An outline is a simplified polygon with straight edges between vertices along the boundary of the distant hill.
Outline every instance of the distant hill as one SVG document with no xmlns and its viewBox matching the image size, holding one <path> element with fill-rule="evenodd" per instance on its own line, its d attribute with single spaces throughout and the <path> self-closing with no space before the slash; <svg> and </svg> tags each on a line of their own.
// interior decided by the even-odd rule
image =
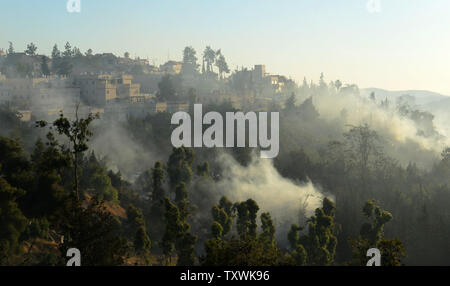
<svg viewBox="0 0 450 286">
<path fill-rule="evenodd" d="M 434 112 L 445 112 L 450 114 L 450 97 L 447 97 L 442 99 L 428 103 L 422 106 L 424 108 L 423 109 Z"/>
<path fill-rule="evenodd" d="M 440 133 L 446 136 L 450 137 L 450 96 L 443 95 L 435 92 L 420 90 L 398 91 L 390 91 L 381 89 L 373 88 L 369 88 L 365 89 L 361 89 L 361 95 L 365 96 L 369 96 L 371 92 L 375 92 L 375 95 L 378 102 L 387 98 L 392 102 L 395 102 L 397 98 L 403 95 L 408 94 L 415 97 L 415 106 L 419 109 L 425 111 L 431 112 L 435 116 L 434 121 L 435 126 L 438 127 Z"/>
<path fill-rule="evenodd" d="M 434 92 L 423 90 L 413 90 L 395 91 L 391 91 L 382 89 L 374 88 L 368 88 L 364 89 L 361 89 L 361 94 L 368 96 L 373 92 L 374 92 L 377 100 L 383 100 L 387 98 L 394 101 L 399 97 L 407 94 L 416 98 L 416 104 L 421 107 L 426 107 L 431 104 L 433 105 L 441 101 L 445 102 L 450 101 L 450 97 L 445 95 Z"/>
</svg>

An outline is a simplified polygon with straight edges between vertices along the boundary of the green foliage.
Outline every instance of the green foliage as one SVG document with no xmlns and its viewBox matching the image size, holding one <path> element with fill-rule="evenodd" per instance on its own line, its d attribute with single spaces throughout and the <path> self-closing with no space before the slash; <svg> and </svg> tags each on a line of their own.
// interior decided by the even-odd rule
<svg viewBox="0 0 450 286">
<path fill-rule="evenodd" d="M 189 213 L 188 191 L 185 182 L 181 182 L 176 186 L 175 191 L 175 202 L 177 205 L 180 211 L 180 219 L 185 220 L 189 214 Z"/>
<path fill-rule="evenodd" d="M 127 223 L 126 221 L 125 231 L 128 237 L 132 237 L 133 239 L 134 250 L 138 256 L 142 257 L 147 265 L 150 263 L 150 257 L 151 241 L 147 233 L 145 222 L 145 218 L 141 210 L 137 208 L 133 205 L 129 203 L 127 210 Z"/>
<path fill-rule="evenodd" d="M 149 264 L 150 260 L 150 256 L 151 242 L 146 232 L 145 226 L 141 225 L 138 229 L 135 235 L 134 242 L 134 247 L 137 254 L 143 257 L 144 257 L 146 264 Z"/>
<path fill-rule="evenodd" d="M 193 174 L 192 169 L 192 163 L 193 163 L 195 155 L 191 148 L 187 148 L 183 147 L 177 148 L 173 148 L 173 151 L 169 158 L 167 165 L 168 172 L 169 178 L 169 184 L 172 188 L 177 186 L 181 181 L 188 185 L 191 182 Z"/>
<path fill-rule="evenodd" d="M 124 257 L 127 251 L 126 240 L 120 235 L 121 225 L 117 218 L 105 210 L 103 203 L 94 198 L 86 207 L 81 207 L 76 201 L 67 206 L 65 215 L 66 221 L 62 228 L 64 241 L 60 246 L 61 255 L 65 257 L 67 249 L 74 247 L 78 248 L 82 255 L 82 263 L 86 266 L 109 266 L 122 265 Z"/>
<path fill-rule="evenodd" d="M 11 137 L 16 138 L 16 137 L 24 139 L 28 139 L 31 132 L 24 123 L 20 121 L 21 115 L 8 104 L 0 104 L 0 134 Z M 23 142 L 26 143 L 28 142 Z"/>
<path fill-rule="evenodd" d="M 383 238 L 383 233 L 385 225 L 393 219 L 392 214 L 387 211 L 383 210 L 372 200 L 367 200 L 362 209 L 363 215 L 370 221 L 361 225 L 360 236 L 358 240 L 350 240 L 353 252 L 353 261 L 349 264 L 366 266 L 367 259 L 366 254 L 368 249 L 373 248 L 377 248 L 380 250 L 382 259 L 381 264 L 383 266 L 398 266 L 402 265 L 401 258 L 405 256 L 405 252 L 403 244 L 399 239 L 387 239 Z"/>
<path fill-rule="evenodd" d="M 224 55 L 222 55 L 221 50 L 218 50 L 216 53 L 216 59 L 215 64 L 219 70 L 220 78 L 223 78 L 223 74 L 231 72 L 226 61 Z"/>
<path fill-rule="evenodd" d="M 153 169 L 152 170 L 152 198 L 154 202 L 162 202 L 165 196 L 164 190 L 162 187 L 164 180 L 164 170 L 162 169 L 162 165 L 159 161 L 157 162 L 156 162 Z"/>
<path fill-rule="evenodd" d="M 0 136 L 0 162 L 2 178 L 4 178 L 11 186 L 19 188 L 26 190 L 31 186 L 32 182 L 31 164 L 23 154 L 23 150 L 18 141 L 11 139 L 6 137 Z"/>
<path fill-rule="evenodd" d="M 19 240 L 21 233 L 26 229 L 26 219 L 19 208 L 16 200 L 26 192 L 19 189 L 12 187 L 5 179 L 0 177 L 0 250 L 0 265 L 7 265 L 10 254 L 11 255 L 20 253 L 20 247 Z"/>
<path fill-rule="evenodd" d="M 62 184 L 62 178 L 66 169 L 71 167 L 70 157 L 66 154 L 62 153 L 57 147 L 57 142 L 50 132 L 47 136 L 48 141 L 45 146 L 40 139 L 36 142 L 31 158 L 32 167 L 34 178 L 34 183 L 33 187 L 29 189 L 26 195 L 21 199 L 21 203 L 26 211 L 27 216 L 36 217 L 41 217 L 45 216 L 55 223 L 60 220 L 61 212 L 61 208 L 64 204 L 64 201 L 69 198 L 70 192 L 66 190 Z"/>
<path fill-rule="evenodd" d="M 151 194 L 153 186 L 151 185 L 153 184 L 152 179 L 152 174 L 150 170 L 145 170 L 145 171 L 141 173 L 134 183 L 134 188 L 139 192 L 145 194 Z"/>
<path fill-rule="evenodd" d="M 128 235 L 132 235 L 136 234 L 136 233 L 141 226 L 145 226 L 145 219 L 143 214 L 141 210 L 137 208 L 133 205 L 129 203 L 127 210 L 126 209 L 127 219 L 126 232 Z"/>
<path fill-rule="evenodd" d="M 190 266 L 194 265 L 195 261 L 195 251 L 194 253 L 195 244 L 197 240 L 197 236 L 191 234 L 189 230 L 190 229 L 188 224 L 184 222 L 184 227 L 183 231 L 179 236 L 176 245 L 178 256 L 177 266 Z"/>
<path fill-rule="evenodd" d="M 286 100 L 285 105 L 285 109 L 286 111 L 290 111 L 295 110 L 296 104 L 296 97 L 295 93 L 292 93 L 290 97 Z"/>
<path fill-rule="evenodd" d="M 27 77 L 29 78 L 33 76 L 33 66 L 30 64 L 21 62 L 17 62 L 15 66 L 17 73 L 23 78 Z"/>
<path fill-rule="evenodd" d="M 251 199 L 247 199 L 249 200 L 242 202 L 235 205 L 237 212 L 237 231 L 241 239 L 248 237 L 256 238 L 256 232 L 257 226 L 256 222 L 257 214 L 259 207 L 255 201 Z"/>
<path fill-rule="evenodd" d="M 284 256 L 280 250 L 275 246 L 259 239 L 248 237 L 245 239 L 238 239 L 234 237 L 228 240 L 223 240 L 215 238 L 208 240 L 205 244 L 206 255 L 202 259 L 202 265 L 209 266 L 275 266 L 284 264 Z"/>
<path fill-rule="evenodd" d="M 194 251 L 195 242 L 197 241 L 197 237 L 190 233 L 190 226 L 181 215 L 177 206 L 171 202 L 169 198 L 165 198 L 165 211 L 164 218 L 165 216 L 166 227 L 162 242 L 162 246 L 163 252 L 166 257 L 166 263 L 170 263 L 170 257 L 175 249 L 179 257 L 178 258 L 177 265 L 184 266 L 193 265 L 195 260 Z"/>
<path fill-rule="evenodd" d="M 112 186 L 111 178 L 108 174 L 107 169 L 105 165 L 98 161 L 93 151 L 88 160 L 84 162 L 82 170 L 83 170 L 82 175 L 80 179 L 80 185 L 82 189 L 87 190 L 91 193 L 96 196 L 100 199 L 109 201 L 118 202 L 118 193 L 116 189 Z"/>
<path fill-rule="evenodd" d="M 307 251 L 306 250 L 302 244 L 297 244 L 296 248 L 293 250 L 292 255 L 292 256 L 295 260 L 296 265 L 300 266 L 304 266 L 307 265 L 308 257 Z"/>
<path fill-rule="evenodd" d="M 209 73 L 213 72 L 213 64 L 215 63 L 216 59 L 216 52 L 209 46 L 207 46 L 204 51 L 203 54 L 203 62 L 206 63 L 206 68 L 206 72 Z M 205 71 L 202 71 L 203 74 Z"/>
<path fill-rule="evenodd" d="M 345 150 L 348 160 L 349 166 L 354 169 L 362 182 L 362 188 L 367 187 L 370 173 L 377 164 L 378 160 L 382 159 L 383 155 L 380 145 L 380 136 L 366 124 L 364 125 L 352 127 L 344 136 L 346 140 L 346 150 Z"/>
<path fill-rule="evenodd" d="M 233 223 L 234 215 L 234 210 L 232 202 L 230 201 L 224 196 L 220 200 L 218 205 L 213 206 L 211 211 L 214 222 L 213 224 L 216 223 L 220 225 L 221 231 L 220 230 L 221 235 L 225 236 L 226 235 L 231 231 Z"/>
<path fill-rule="evenodd" d="M 262 213 L 260 217 L 262 233 L 260 234 L 260 238 L 270 244 L 275 244 L 275 227 L 273 224 L 272 217 L 271 219 L 270 213 Z"/>
<path fill-rule="evenodd" d="M 405 250 L 402 242 L 398 239 L 387 239 L 381 238 L 378 243 L 378 247 L 380 250 L 382 257 L 381 261 L 381 265 L 386 266 L 399 266 L 403 265 L 401 258 L 406 256 Z"/>
<path fill-rule="evenodd" d="M 190 226 L 186 221 L 186 220 L 190 214 L 190 204 L 188 200 L 188 191 L 185 183 L 182 181 L 178 183 L 175 189 L 175 199 L 176 205 L 170 202 L 168 198 L 165 199 L 165 210 L 166 231 L 163 240 L 163 249 L 166 256 L 170 255 L 170 250 L 174 244 L 178 256 L 177 265 L 184 266 L 194 265 L 195 261 L 194 247 L 197 240 L 197 236 L 190 234 Z"/>
<path fill-rule="evenodd" d="M 50 69 L 48 65 L 47 57 L 46 56 L 42 56 L 41 69 L 41 73 L 45 76 L 49 76 L 50 74 Z"/>
<path fill-rule="evenodd" d="M 67 57 L 68 58 L 72 56 L 73 56 L 72 48 L 69 42 L 66 42 L 64 49 L 65 47 L 65 49 L 63 53 L 62 52 L 63 57 Z"/>
<path fill-rule="evenodd" d="M 53 47 L 51 55 L 52 61 L 52 72 L 55 73 L 60 74 L 61 55 L 61 53 L 59 50 L 57 45 L 55 44 Z"/>
<path fill-rule="evenodd" d="M 296 249 L 299 241 L 299 231 L 303 230 L 304 229 L 296 224 L 292 224 L 290 229 L 288 233 L 288 239 L 291 249 L 294 250 Z"/>
<path fill-rule="evenodd" d="M 31 43 L 27 45 L 27 49 L 25 51 L 26 54 L 32 56 L 36 54 L 37 48 L 34 43 Z"/>
<path fill-rule="evenodd" d="M 11 42 L 9 42 L 8 54 L 13 54 L 15 51 L 13 45 L 13 43 Z"/>
<path fill-rule="evenodd" d="M 251 163 L 252 159 L 252 155 L 253 149 L 248 147 L 234 147 L 236 148 L 231 148 L 231 153 L 232 155 L 239 164 L 246 167 Z M 236 135 L 235 138 L 237 138 Z"/>
<path fill-rule="evenodd" d="M 165 200 L 166 194 L 163 185 L 165 173 L 160 162 L 156 162 L 151 172 L 152 179 L 151 180 L 152 188 L 150 209 L 148 219 L 148 223 L 150 234 L 153 240 L 159 241 L 163 235 L 165 226 L 165 215 L 164 217 L 165 209 Z"/>
<path fill-rule="evenodd" d="M 183 53 L 183 60 L 182 73 L 186 75 L 192 75 L 197 73 L 198 71 L 199 66 L 197 63 L 197 58 L 195 49 L 190 46 L 184 48 Z"/>
<path fill-rule="evenodd" d="M 162 101 L 176 101 L 180 98 L 181 94 L 180 95 L 181 87 L 181 79 L 178 75 L 174 76 L 174 75 L 167 74 L 162 77 L 162 78 L 158 85 L 159 90 L 156 95 L 159 100 Z"/>
<path fill-rule="evenodd" d="M 179 211 L 176 205 L 171 202 L 169 198 L 165 198 L 164 204 L 165 208 L 164 216 L 165 220 L 166 226 L 163 238 L 161 244 L 163 252 L 166 257 L 166 263 L 170 263 L 170 257 L 175 248 L 175 243 L 180 232 L 182 232 L 183 225 L 181 220 Z"/>
<path fill-rule="evenodd" d="M 165 231 L 161 245 L 162 245 L 163 252 L 166 257 L 166 259 L 170 259 L 171 254 L 174 250 L 176 238 L 178 234 L 181 230 L 181 224 L 179 211 L 175 204 L 174 205 L 167 197 L 164 202 L 165 208 L 164 218 L 165 218 L 166 227 Z"/>
<path fill-rule="evenodd" d="M 72 121 L 65 117 L 61 111 L 60 117 L 52 123 L 52 127 L 56 129 L 57 133 L 65 136 L 70 143 L 70 149 L 68 150 L 73 157 L 71 158 L 74 163 L 74 192 L 77 199 L 80 200 L 79 187 L 79 182 L 78 165 L 82 154 L 89 149 L 87 143 L 93 134 L 89 127 L 89 126 L 95 119 L 99 118 L 99 115 L 89 114 L 87 118 L 78 118 L 78 105 L 76 111 L 76 119 Z M 44 127 L 49 124 L 43 120 L 35 122 L 37 127 Z M 60 147 L 62 151 L 66 151 L 66 147 L 62 144 Z M 67 52 L 67 42 L 66 47 L 66 54 Z"/>
<path fill-rule="evenodd" d="M 320 266 L 330 265 L 333 263 L 337 244 L 337 239 L 334 235 L 334 205 L 328 198 L 324 198 L 322 208 L 316 208 L 315 215 L 310 218 L 308 224 L 308 234 L 302 235 L 297 240 L 297 233 L 301 228 L 293 224 L 288 235 L 291 247 L 294 251 L 293 256 L 299 265 L 303 265 Z"/>
<path fill-rule="evenodd" d="M 263 213 L 260 218 L 262 225 L 262 232 L 258 237 L 256 233 L 256 216 L 259 208 L 255 201 L 251 199 L 233 205 L 226 197 L 222 197 L 218 205 L 212 207 L 212 214 L 214 221 L 211 226 L 212 238 L 205 242 L 205 248 L 206 254 L 201 259 L 203 265 L 212 266 L 224 266 L 228 265 L 239 266 L 257 266 L 293 265 L 291 257 L 285 256 L 280 249 L 277 248 L 274 237 L 275 233 L 275 229 L 269 213 Z M 229 239 L 224 238 L 225 234 L 231 231 L 231 227 L 234 216 L 234 211 L 237 211 L 237 227 L 240 238 L 233 237 Z M 226 233 L 223 224 L 228 227 Z"/>
<path fill-rule="evenodd" d="M 49 235 L 50 228 L 50 224 L 46 218 L 42 218 L 44 219 L 34 219 L 28 224 L 26 229 L 25 230 L 22 234 L 21 240 L 31 240 L 36 238 L 40 238 L 47 239 Z"/>
<path fill-rule="evenodd" d="M 220 239 L 222 237 L 223 233 L 223 228 L 221 224 L 219 222 L 215 221 L 214 221 L 211 226 L 211 232 L 213 236 L 213 238 L 218 239 Z"/>
<path fill-rule="evenodd" d="M 361 228 L 360 234 L 362 239 L 367 239 L 371 245 L 376 245 L 383 235 L 383 231 L 385 224 L 392 220 L 392 215 L 387 211 L 381 210 L 379 206 L 375 205 L 374 200 L 368 200 L 365 204 L 363 208 L 363 213 L 370 222 L 368 223 L 364 223 Z"/>
<path fill-rule="evenodd" d="M 197 166 L 197 175 L 203 177 L 208 178 L 210 175 L 210 171 L 208 162 L 204 162 L 204 163 Z"/>
<path fill-rule="evenodd" d="M 280 154 L 274 161 L 275 166 L 281 175 L 288 178 L 305 182 L 313 176 L 314 172 L 317 168 L 302 149 L 294 151 Z"/>
</svg>

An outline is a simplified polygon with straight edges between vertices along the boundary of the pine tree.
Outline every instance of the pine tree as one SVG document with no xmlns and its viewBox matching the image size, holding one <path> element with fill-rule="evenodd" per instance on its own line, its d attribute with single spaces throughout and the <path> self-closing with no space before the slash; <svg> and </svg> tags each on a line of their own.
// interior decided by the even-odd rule
<svg viewBox="0 0 450 286">
<path fill-rule="evenodd" d="M 150 262 L 150 254 L 151 242 L 149 237 L 147 234 L 146 229 L 144 225 L 141 225 L 138 229 L 135 235 L 134 243 L 134 247 L 137 254 L 143 257 L 147 266 Z"/>
<path fill-rule="evenodd" d="M 27 216 L 35 218 L 47 217 L 52 224 L 56 224 L 61 220 L 62 208 L 67 200 L 70 196 L 70 192 L 64 188 L 63 181 L 65 170 L 72 167 L 71 161 L 69 156 L 58 148 L 58 144 L 52 133 L 47 133 L 47 141 L 45 145 L 40 138 L 36 143 L 33 151 L 31 155 L 31 161 L 34 180 L 33 187 L 29 188 L 27 193 L 21 200 L 21 204 Z"/>
<path fill-rule="evenodd" d="M 129 204 L 127 210 L 126 209 L 127 219 L 127 224 L 126 231 L 129 235 L 133 235 L 138 231 L 141 226 L 145 226 L 145 219 L 143 214 L 141 210 L 137 208 L 132 204 Z"/>
<path fill-rule="evenodd" d="M 62 56 L 58 62 L 58 67 L 57 65 L 58 70 L 58 74 L 64 76 L 68 76 L 71 72 L 73 67 L 72 60 L 73 54 L 74 56 L 73 51 L 69 42 L 68 41 L 65 45 L 65 49 L 63 53 L 62 52 Z"/>
<path fill-rule="evenodd" d="M 17 203 L 17 199 L 24 195 L 24 191 L 13 187 L 3 178 L 0 177 L 0 228 L 3 231 L 0 231 L 0 265 L 9 265 L 9 258 L 11 255 L 20 253 L 21 249 L 19 243 L 20 234 L 25 230 L 27 220 L 19 208 Z"/>
<path fill-rule="evenodd" d="M 288 233 L 288 239 L 290 246 L 292 250 L 295 250 L 298 244 L 299 240 L 299 231 L 303 230 L 304 229 L 296 224 L 292 224 L 290 229 Z"/>
<path fill-rule="evenodd" d="M 48 76 L 50 75 L 50 70 L 48 65 L 47 58 L 46 56 L 42 56 L 41 71 L 42 74 L 47 77 Z"/>
<path fill-rule="evenodd" d="M 249 200 L 236 204 L 237 214 L 237 230 L 242 240 L 248 237 L 256 238 L 256 232 L 257 226 L 256 222 L 257 214 L 259 208 L 256 202 L 251 199 L 247 199 Z"/>
<path fill-rule="evenodd" d="M 367 262 L 367 258 L 366 254 L 368 249 L 373 248 L 377 248 L 380 250 L 382 259 L 381 264 L 383 266 L 401 266 L 401 257 L 405 256 L 404 246 L 400 240 L 396 239 L 387 239 L 383 238 L 385 225 L 393 219 L 392 213 L 382 209 L 372 200 L 367 200 L 363 207 L 363 215 L 370 221 L 365 223 L 361 227 L 359 240 L 350 240 L 353 251 L 353 261 L 351 264 L 364 266 Z"/>
<path fill-rule="evenodd" d="M 197 63 L 196 51 L 192 47 L 188 46 L 190 47 L 185 47 L 183 51 L 183 60 L 182 73 L 185 74 L 190 75 L 194 75 L 198 72 L 198 68 L 199 66 Z"/>
<path fill-rule="evenodd" d="M 164 217 L 166 225 L 164 235 L 162 239 L 161 245 L 163 250 L 163 253 L 166 259 L 166 264 L 169 265 L 171 260 L 171 257 L 175 248 L 175 244 L 179 235 L 182 231 L 182 223 L 180 219 L 180 213 L 176 205 L 171 202 L 169 198 L 165 198 L 164 203 L 165 208 Z"/>
<path fill-rule="evenodd" d="M 180 182 L 184 182 L 187 185 L 189 185 L 192 179 L 193 174 L 192 169 L 192 164 L 194 160 L 194 153 L 191 148 L 186 148 L 183 146 L 179 148 L 173 148 L 173 151 L 169 158 L 167 165 L 169 178 L 169 185 L 173 188 L 177 186 Z"/>
<path fill-rule="evenodd" d="M 164 180 L 164 170 L 162 169 L 162 165 L 160 161 L 156 162 L 153 169 L 152 170 L 152 201 L 155 203 L 159 202 L 162 203 L 165 197 L 165 193 L 163 187 L 162 187 Z"/>
<path fill-rule="evenodd" d="M 85 118 L 78 118 L 78 105 L 76 108 L 76 116 L 75 120 L 68 120 L 61 111 L 60 117 L 53 122 L 52 125 L 60 135 L 64 135 L 71 143 L 71 149 L 69 149 L 74 168 L 74 183 L 73 185 L 74 195 L 77 200 L 80 200 L 79 179 L 79 163 L 81 160 L 82 154 L 89 149 L 87 143 L 93 134 L 89 127 L 89 126 L 94 120 L 99 118 L 99 115 L 90 114 Z M 45 121 L 41 120 L 36 122 L 36 127 L 45 127 L 49 124 Z M 60 147 L 62 151 L 66 150 L 66 146 L 62 145 Z"/>
<path fill-rule="evenodd" d="M 179 209 L 180 213 L 180 219 L 185 220 L 189 214 L 189 213 L 188 191 L 185 182 L 181 182 L 176 186 L 175 191 L 175 202 L 177 205 Z"/>
<path fill-rule="evenodd" d="M 37 48 L 34 43 L 31 43 L 27 45 L 27 49 L 25 51 L 26 54 L 32 56 L 36 54 L 36 52 Z"/>
<path fill-rule="evenodd" d="M 197 240 L 197 236 L 190 234 L 190 226 L 184 221 L 182 232 L 179 236 L 177 240 L 176 247 L 178 255 L 178 259 L 177 264 L 179 266 L 190 266 L 194 265 L 195 261 L 195 253 L 194 248 Z"/>
<path fill-rule="evenodd" d="M 219 222 L 215 221 L 214 221 L 211 226 L 211 232 L 213 236 L 213 238 L 218 239 L 220 239 L 223 235 L 223 228 L 222 226 Z"/>
<path fill-rule="evenodd" d="M 272 217 L 271 219 L 270 213 L 262 213 L 260 217 L 262 233 L 260 234 L 260 238 L 270 244 L 275 244 L 275 227 L 273 224 Z"/>
<path fill-rule="evenodd" d="M 166 194 L 163 186 L 165 174 L 161 164 L 158 160 L 155 164 L 151 171 L 151 183 L 152 187 L 151 200 L 148 218 L 148 227 L 150 235 L 154 241 L 160 241 L 164 233 L 165 223 L 165 200 Z"/>
<path fill-rule="evenodd" d="M 106 210 L 105 205 L 94 197 L 94 198 L 87 203 L 87 206 L 81 206 L 80 201 L 72 200 L 65 208 L 64 218 L 66 222 L 62 224 L 63 243 L 59 247 L 62 256 L 65 257 L 68 249 L 75 247 L 79 249 L 82 254 L 82 265 L 87 266 L 118 266 L 123 264 L 127 249 L 126 239 L 120 235 L 121 229 L 121 224 L 119 220 Z"/>
<path fill-rule="evenodd" d="M 7 51 L 8 55 L 11 54 L 15 53 L 14 47 L 12 42 L 9 42 L 9 47 Z"/>
<path fill-rule="evenodd" d="M 231 231 L 233 223 L 234 216 L 234 212 L 233 203 L 230 201 L 224 196 L 220 200 L 218 205 L 213 206 L 211 210 L 212 216 L 214 220 L 212 228 L 217 228 L 213 226 L 216 224 L 220 225 L 221 231 L 221 235 L 225 236 L 226 235 Z"/>
<path fill-rule="evenodd" d="M 52 63 L 51 68 L 53 73 L 60 74 L 61 57 L 61 53 L 59 50 L 57 45 L 55 44 L 53 47 L 51 55 L 52 61 Z"/>
<path fill-rule="evenodd" d="M 293 256 L 299 265 L 324 266 L 333 264 L 337 242 L 337 237 L 333 234 L 334 230 L 334 212 L 335 208 L 333 203 L 329 199 L 324 198 L 322 208 L 316 208 L 315 215 L 310 218 L 308 224 L 308 234 L 302 235 L 297 240 L 297 232 L 302 229 L 295 225 L 292 225 L 291 230 L 288 235 L 289 241 L 293 250 Z"/>
</svg>

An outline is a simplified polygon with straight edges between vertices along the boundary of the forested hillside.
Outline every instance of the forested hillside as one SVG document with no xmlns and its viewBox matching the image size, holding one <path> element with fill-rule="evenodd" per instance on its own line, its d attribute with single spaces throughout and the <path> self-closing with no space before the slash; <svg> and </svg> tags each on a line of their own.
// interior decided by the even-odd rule
<svg viewBox="0 0 450 286">
<path fill-rule="evenodd" d="M 170 113 L 160 113 L 142 118 L 130 118 L 125 122 L 111 122 L 95 115 L 84 118 L 66 118 L 63 114 L 54 121 L 23 122 L 9 106 L 1 106 L 2 135 L 0 139 L 0 264 L 5 265 L 65 265 L 67 248 L 77 247 L 81 252 L 84 265 L 366 265 L 366 250 L 375 246 L 382 251 L 382 265 L 444 265 L 449 263 L 450 213 L 448 206 L 450 202 L 450 149 L 445 147 L 447 142 L 426 112 L 415 109 L 405 102 L 360 95 L 356 86 L 343 86 L 334 82 L 327 84 L 321 79 L 319 84 L 302 84 L 283 104 L 273 103 L 267 111 L 280 111 L 280 154 L 273 160 L 257 158 L 255 148 L 172 148 L 170 142 Z M 227 102 L 205 105 L 205 109 L 224 112 L 236 110 Z M 120 154 L 132 154 L 132 161 Z"/>
</svg>

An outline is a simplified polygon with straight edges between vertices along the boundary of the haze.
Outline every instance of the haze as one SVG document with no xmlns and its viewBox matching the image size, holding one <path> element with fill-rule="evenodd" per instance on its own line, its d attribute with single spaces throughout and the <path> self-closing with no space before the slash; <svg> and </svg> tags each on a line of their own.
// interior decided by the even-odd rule
<svg viewBox="0 0 450 286">
<path fill-rule="evenodd" d="M 303 1 L 294 0 L 276 1 L 247 0 L 213 1 L 199 0 L 139 1 L 81 0 L 81 13 L 67 13 L 65 1 L 50 0 L 44 1 L 17 0 L 13 1 L 1 0 L 0 16 L 3 27 L 0 32 L 0 48 L 7 49 L 9 41 L 13 42 L 17 51 L 25 50 L 26 43 L 33 42 L 39 47 L 37 53 L 50 54 L 52 45 L 57 42 L 60 47 L 68 40 L 84 51 L 91 48 L 96 52 L 112 52 L 121 56 L 126 50 L 134 57 L 149 58 L 150 62 L 160 65 L 169 59 L 180 60 L 182 48 L 189 45 L 200 51 L 207 45 L 222 49 L 232 69 L 242 65 L 250 67 L 259 63 L 265 64 L 272 73 L 285 74 L 300 82 L 304 78 L 316 80 L 323 71 L 328 81 L 337 79 L 358 84 L 361 88 L 372 87 L 394 90 L 430 90 L 450 95 L 450 86 L 446 77 L 450 59 L 449 22 L 450 2 L 445 0 L 424 1 L 416 0 L 381 0 L 381 11 L 372 13 L 367 9 L 367 0 L 333 1 L 329 0 Z"/>
</svg>

